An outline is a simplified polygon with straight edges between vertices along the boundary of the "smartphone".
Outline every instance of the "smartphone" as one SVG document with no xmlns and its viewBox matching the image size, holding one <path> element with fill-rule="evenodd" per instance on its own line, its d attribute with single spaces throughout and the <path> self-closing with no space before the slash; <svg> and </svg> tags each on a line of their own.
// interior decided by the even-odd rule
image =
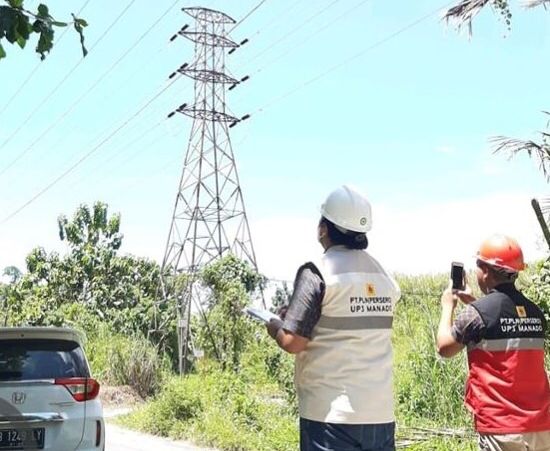
<svg viewBox="0 0 550 451">
<path fill-rule="evenodd" d="M 452 262 L 451 269 L 452 289 L 464 290 L 464 267 L 463 263 L 457 262 Z"/>
</svg>

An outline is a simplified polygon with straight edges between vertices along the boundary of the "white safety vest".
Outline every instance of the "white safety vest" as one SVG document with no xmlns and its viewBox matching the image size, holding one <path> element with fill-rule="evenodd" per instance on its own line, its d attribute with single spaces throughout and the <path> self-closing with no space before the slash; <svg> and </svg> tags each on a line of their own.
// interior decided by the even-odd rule
<svg viewBox="0 0 550 451">
<path fill-rule="evenodd" d="M 391 330 L 395 304 L 400 296 L 399 287 L 374 258 L 362 250 L 350 250 L 342 246 L 332 246 L 325 253 L 321 261 L 316 265 L 322 274 L 326 287 L 321 309 L 321 317 L 314 329 L 310 340 L 305 350 L 297 354 L 295 365 L 295 382 L 298 393 L 300 416 L 306 419 L 329 423 L 360 424 L 373 424 L 394 422 Z"/>
</svg>

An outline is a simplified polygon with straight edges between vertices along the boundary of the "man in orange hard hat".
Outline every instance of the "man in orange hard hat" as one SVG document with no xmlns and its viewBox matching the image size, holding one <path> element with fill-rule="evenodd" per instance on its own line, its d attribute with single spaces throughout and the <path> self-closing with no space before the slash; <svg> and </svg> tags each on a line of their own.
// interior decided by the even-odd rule
<svg viewBox="0 0 550 451">
<path fill-rule="evenodd" d="M 444 292 L 441 299 L 442 310 L 437 339 L 438 353 L 444 357 L 452 357 L 467 347 L 469 372 L 464 402 L 473 415 L 479 442 L 479 449 L 490 451 L 537 451 L 550 450 L 550 388 L 544 366 L 544 340 L 546 323 L 543 312 L 517 289 L 514 283 L 519 272 L 525 268 L 522 250 L 515 239 L 502 235 L 494 235 L 483 241 L 477 254 L 477 282 L 484 296 L 476 300 L 467 285 L 463 291 L 451 289 L 451 285 Z M 453 315 L 458 298 L 466 305 L 453 322 Z"/>
</svg>

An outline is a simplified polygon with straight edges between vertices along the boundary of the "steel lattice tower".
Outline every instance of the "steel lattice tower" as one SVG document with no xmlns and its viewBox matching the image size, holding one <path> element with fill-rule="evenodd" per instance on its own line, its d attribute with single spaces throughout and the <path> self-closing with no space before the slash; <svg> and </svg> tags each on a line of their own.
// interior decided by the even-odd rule
<svg viewBox="0 0 550 451">
<path fill-rule="evenodd" d="M 173 275 L 184 273 L 188 275 L 183 292 L 177 293 L 178 303 L 178 332 L 180 351 L 180 372 L 186 372 L 187 354 L 189 346 L 189 322 L 192 305 L 199 301 L 195 282 L 197 273 L 201 268 L 229 252 L 247 261 L 257 270 L 257 265 L 229 132 L 231 127 L 247 117 L 239 119 L 226 112 L 225 94 L 228 87 L 237 85 L 239 81 L 228 73 L 225 66 L 226 52 L 239 46 L 227 36 L 226 27 L 236 23 L 232 18 L 221 12 L 205 8 L 182 8 L 195 21 L 195 28 L 191 29 L 186 25 L 177 34 L 195 43 L 195 58 L 192 63 L 183 65 L 176 71 L 194 80 L 194 103 L 182 105 L 168 116 L 180 113 L 193 119 L 188 146 L 175 204 L 163 262 L 163 275 L 166 271 Z M 163 281 L 164 295 L 166 300 L 166 281 Z"/>
</svg>

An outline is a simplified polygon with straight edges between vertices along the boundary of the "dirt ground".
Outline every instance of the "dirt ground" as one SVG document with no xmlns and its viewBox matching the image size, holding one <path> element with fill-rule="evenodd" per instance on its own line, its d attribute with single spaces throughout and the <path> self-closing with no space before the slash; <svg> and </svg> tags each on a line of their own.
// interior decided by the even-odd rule
<svg viewBox="0 0 550 451">
<path fill-rule="evenodd" d="M 133 408 L 145 401 L 143 400 L 131 386 L 110 386 L 102 385 L 100 389 L 100 398 L 104 408 L 112 408 L 129 407 Z"/>
</svg>

